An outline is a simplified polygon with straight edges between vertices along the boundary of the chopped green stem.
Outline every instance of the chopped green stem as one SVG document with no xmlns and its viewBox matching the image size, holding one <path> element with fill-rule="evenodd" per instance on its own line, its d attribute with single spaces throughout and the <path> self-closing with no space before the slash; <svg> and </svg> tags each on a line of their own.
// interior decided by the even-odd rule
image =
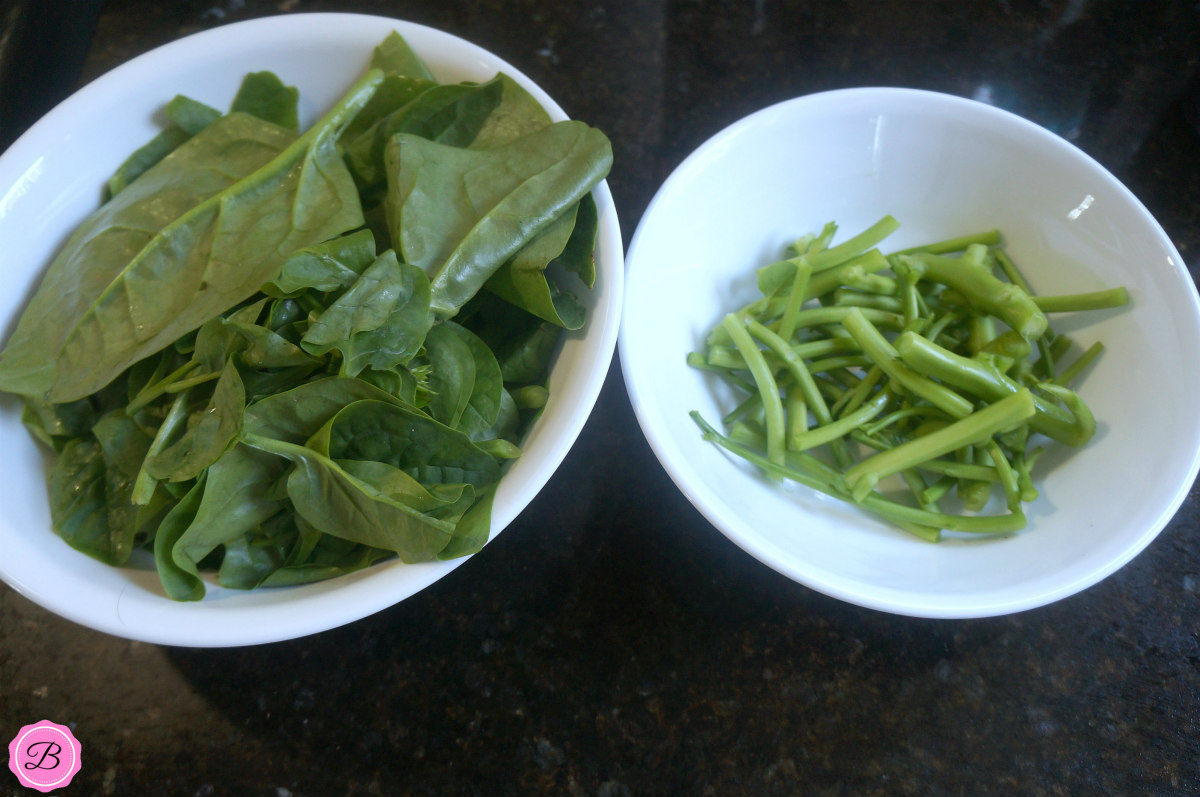
<svg viewBox="0 0 1200 797">
<path fill-rule="evenodd" d="M 890 215 L 886 215 L 873 225 L 862 232 L 837 245 L 812 254 L 809 259 L 814 273 L 824 271 L 842 264 L 876 245 L 900 227 L 898 221 Z"/>
<path fill-rule="evenodd" d="M 873 490 L 880 479 L 907 468 L 914 467 L 965 445 L 983 442 L 999 431 L 1027 420 L 1035 413 L 1035 407 L 1032 396 L 1026 388 L 1002 399 L 936 431 L 901 444 L 887 451 L 881 452 L 851 467 L 846 473 L 846 479 L 855 499 L 860 501 Z"/>
<path fill-rule="evenodd" d="M 994 401 L 1022 390 L 1020 385 L 985 362 L 957 354 L 918 335 L 906 333 L 896 339 L 896 349 L 903 362 L 917 372 L 945 383 L 988 401 Z M 1031 428 L 1056 440 L 1069 443 L 1078 439 L 1079 433 L 1075 418 L 1051 402 L 1035 395 L 1034 400 L 1037 412 L 1030 424 Z"/>
<path fill-rule="evenodd" d="M 1104 348 L 1103 344 L 1097 340 L 1085 352 L 1056 376 L 1053 381 L 1055 385 L 1067 386 L 1071 384 L 1087 366 L 1103 352 Z"/>
<path fill-rule="evenodd" d="M 744 358 L 758 388 L 765 413 L 768 458 L 777 464 L 782 463 L 785 450 L 783 409 L 778 386 L 760 351 L 743 323 L 732 314 L 726 316 L 722 323 L 737 348 Z M 748 319 L 747 323 L 756 323 Z"/>
<path fill-rule="evenodd" d="M 1028 283 L 1005 251 L 1002 248 L 998 247 L 993 250 L 994 256 L 1001 269 L 1009 281 L 1028 293 L 1032 295 L 1032 291 Z"/>
<path fill-rule="evenodd" d="M 807 403 L 804 397 L 803 392 L 797 384 L 792 384 L 785 395 L 786 447 L 789 451 L 799 450 L 795 442 L 808 431 L 809 417 Z"/>
<path fill-rule="evenodd" d="M 906 319 L 908 318 L 905 305 L 898 297 L 868 293 L 853 290 L 837 289 L 833 295 L 833 301 L 835 306 L 853 306 L 877 309 L 896 314 L 904 314 Z M 912 306 L 915 312 L 915 301 Z"/>
<path fill-rule="evenodd" d="M 920 374 L 901 361 L 896 350 L 871 323 L 862 310 L 852 307 L 843 323 L 867 356 L 892 379 L 905 390 L 923 398 L 955 418 L 961 418 L 971 414 L 972 403 L 952 390 Z"/>
<path fill-rule="evenodd" d="M 834 291 L 838 287 L 847 284 L 860 275 L 870 274 L 887 269 L 890 265 L 888 260 L 877 250 L 873 249 L 839 267 L 822 272 L 813 276 L 809 283 L 806 299 L 818 298 Z"/>
<path fill-rule="evenodd" d="M 900 250 L 891 254 L 911 254 L 919 252 L 924 252 L 934 254 L 947 254 L 962 251 L 972 244 L 996 245 L 1000 240 L 1000 234 L 998 230 L 990 230 L 972 235 L 948 239 L 933 243 Z"/>
<path fill-rule="evenodd" d="M 808 284 L 812 274 L 812 268 L 810 263 L 805 259 L 797 262 L 790 292 L 780 321 L 779 334 L 783 339 L 790 341 L 795 332 L 798 321 L 798 315 L 804 302 Z"/>
<path fill-rule="evenodd" d="M 820 424 L 830 423 L 831 417 L 828 407 L 815 382 L 810 371 L 791 346 L 772 330 L 751 319 L 746 322 L 744 330 L 748 338 L 752 335 L 763 343 L 773 352 L 780 357 L 802 392 L 806 402 Z"/>
<path fill-rule="evenodd" d="M 985 269 L 962 263 L 956 258 L 924 253 L 918 253 L 910 257 L 919 261 L 924 268 L 924 277 L 949 287 L 960 293 L 970 305 L 995 315 L 1028 340 L 1036 339 L 1047 329 L 1046 317 L 1030 295 L 1018 286 L 1000 280 Z"/>
<path fill-rule="evenodd" d="M 1007 506 L 1010 511 L 1019 511 L 1022 503 L 1020 486 L 1017 474 L 998 443 L 992 438 L 985 446 L 985 450 L 999 478 L 999 481 L 1004 492 Z"/>
<path fill-rule="evenodd" d="M 1038 308 L 1044 313 L 1059 312 L 1074 312 L 1113 308 L 1125 306 L 1129 303 L 1129 296 L 1126 288 L 1122 286 L 1093 292 L 1051 296 L 1034 296 L 1033 299 Z"/>
<path fill-rule="evenodd" d="M 935 504 L 957 484 L 957 479 L 949 476 L 943 476 L 935 482 L 927 487 L 922 494 L 921 501 L 926 506 Z"/>
<path fill-rule="evenodd" d="M 156 382 L 148 385 L 137 394 L 126 407 L 126 414 L 132 416 L 167 392 L 171 385 L 178 381 L 195 368 L 200 366 L 200 362 L 191 360 Z"/>
<path fill-rule="evenodd" d="M 884 390 L 879 392 L 869 401 L 850 414 L 823 425 L 817 426 L 792 438 L 789 448 L 796 451 L 807 450 L 843 437 L 882 412 L 892 398 L 889 391 Z"/>
<path fill-rule="evenodd" d="M 865 401 L 870 392 L 885 374 L 877 365 L 873 365 L 856 387 L 849 391 L 840 398 L 830 410 L 833 415 L 840 416 L 855 410 Z"/>
<path fill-rule="evenodd" d="M 963 516 L 931 511 L 898 503 L 872 491 L 858 505 L 897 524 L 908 523 L 925 527 L 973 533 L 1009 534 L 1018 531 L 1025 526 L 1025 517 L 1019 513 L 984 516 Z M 713 442 L 778 478 L 787 478 L 810 488 L 843 500 L 848 500 L 850 496 L 840 485 L 837 474 L 814 457 L 804 452 L 788 455 L 786 466 L 777 465 L 756 451 L 720 434 L 693 410 L 690 415 L 700 428 L 706 440 Z"/>
<path fill-rule="evenodd" d="M 915 405 L 901 408 L 870 424 L 864 424 L 863 429 L 868 435 L 875 435 L 898 422 L 911 418 L 920 416 L 944 418 L 944 413 L 936 408 L 923 405 Z"/>
</svg>

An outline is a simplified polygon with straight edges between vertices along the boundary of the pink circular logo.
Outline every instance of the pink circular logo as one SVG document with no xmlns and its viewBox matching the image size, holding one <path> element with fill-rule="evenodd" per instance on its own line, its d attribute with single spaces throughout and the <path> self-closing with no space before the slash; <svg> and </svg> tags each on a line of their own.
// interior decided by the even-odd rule
<svg viewBox="0 0 1200 797">
<path fill-rule="evenodd" d="M 45 792 L 66 786 L 81 768 L 81 745 L 68 727 L 44 720 L 24 727 L 9 744 L 9 768 L 24 786 Z"/>
</svg>

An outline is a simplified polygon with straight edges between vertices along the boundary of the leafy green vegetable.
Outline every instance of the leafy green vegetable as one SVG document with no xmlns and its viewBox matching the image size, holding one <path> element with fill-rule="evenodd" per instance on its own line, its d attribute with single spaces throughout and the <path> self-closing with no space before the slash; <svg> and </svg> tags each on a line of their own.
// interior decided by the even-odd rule
<svg viewBox="0 0 1200 797">
<path fill-rule="evenodd" d="M 257 72 L 246 75 L 231 106 L 231 112 L 245 112 L 284 128 L 295 131 L 299 129 L 298 112 L 298 89 L 286 86 L 273 72 Z"/>
<path fill-rule="evenodd" d="M 189 146 L 206 142 L 215 124 L 164 160 L 90 218 L 55 262 L 30 306 L 43 312 L 25 312 L 0 361 L 0 389 L 29 394 L 47 393 L 52 401 L 70 401 L 100 389 L 124 369 L 252 294 L 277 271 L 288 252 L 349 230 L 363 222 L 358 197 L 335 144 L 337 130 L 370 95 L 381 75 L 370 72 L 319 124 L 281 150 L 259 142 L 264 138 L 277 145 L 288 134 L 242 114 L 225 116 L 239 131 L 220 137 L 211 149 Z M 191 190 L 174 188 L 187 179 Z M 165 206 L 167 224 L 159 226 Z"/>
<path fill-rule="evenodd" d="M 593 285 L 597 213 L 589 192 L 608 171 L 612 152 L 604 135 L 578 122 L 554 124 L 532 97 L 504 75 L 482 83 L 439 85 L 402 38 L 394 33 L 378 46 L 364 77 L 315 125 L 297 135 L 298 92 L 267 71 L 248 74 L 226 114 L 180 95 L 167 103 L 168 128 L 128 159 L 109 182 L 109 199 L 79 227 L 56 257 L 0 356 L 0 389 L 21 395 L 28 430 L 58 454 L 50 480 L 51 515 L 57 532 L 72 546 L 113 566 L 126 562 L 137 547 L 150 549 L 167 597 L 181 601 L 204 598 L 206 577 L 233 589 L 302 584 L 358 570 L 390 556 L 410 563 L 468 555 L 480 549 L 490 534 L 492 502 L 505 465 L 547 398 L 545 380 L 562 330 L 584 323 L 584 306 L 558 289 L 565 274 L 585 290 Z M 480 291 L 501 267 L 510 290 Z"/>
<path fill-rule="evenodd" d="M 391 139 L 386 157 L 391 182 L 386 203 L 391 235 L 405 259 L 431 273 L 432 307 L 438 318 L 452 317 L 509 258 L 582 198 L 611 167 L 611 146 L 602 133 L 578 121 L 559 122 L 491 150 L 451 148 L 404 133 Z"/>
</svg>

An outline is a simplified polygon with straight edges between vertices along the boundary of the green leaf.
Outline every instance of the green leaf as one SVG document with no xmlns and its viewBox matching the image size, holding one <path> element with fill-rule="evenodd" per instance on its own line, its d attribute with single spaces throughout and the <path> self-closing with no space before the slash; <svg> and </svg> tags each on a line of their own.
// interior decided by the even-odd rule
<svg viewBox="0 0 1200 797">
<path fill-rule="evenodd" d="M 346 160 L 361 190 L 368 193 L 387 182 L 386 150 L 391 138 L 400 133 L 407 133 L 450 146 L 465 147 L 473 141 L 501 100 L 503 85 L 499 77 L 482 84 L 459 84 L 441 85 L 431 84 L 405 104 L 377 121 L 345 145 Z"/>
<path fill-rule="evenodd" d="M 242 112 L 250 114 L 284 128 L 295 131 L 299 130 L 298 111 L 298 88 L 286 86 L 273 72 L 264 71 L 246 74 L 231 107 L 231 112 Z"/>
<path fill-rule="evenodd" d="M 454 316 L 504 262 L 580 199 L 609 172 L 612 156 L 610 144 L 604 134 L 580 122 L 561 122 L 491 150 L 469 150 L 445 146 L 403 133 L 391 139 L 387 152 L 389 184 L 387 206 L 392 242 L 398 242 L 403 258 L 425 270 L 430 276 L 433 310 L 440 319 Z"/>
<path fill-rule="evenodd" d="M 434 78 L 424 62 L 411 48 L 403 37 L 397 31 L 392 31 L 374 49 L 370 65 L 388 75 L 398 75 L 416 77 L 432 82 Z"/>
<path fill-rule="evenodd" d="M 31 395 L 48 391 L 52 401 L 68 401 L 94 392 L 134 362 L 158 350 L 254 293 L 273 276 L 289 253 L 363 224 L 357 193 L 336 147 L 336 134 L 370 96 L 381 75 L 372 71 L 321 121 L 280 153 L 246 134 L 226 136 L 220 155 L 196 161 L 196 144 L 227 122 L 251 130 L 271 130 L 276 145 L 287 132 L 242 114 L 228 115 L 163 160 L 136 182 L 144 191 L 124 190 L 82 226 L 50 268 L 0 360 L 0 389 Z M 167 192 L 177 203 L 154 195 L 180 182 L 180 172 L 209 184 L 203 191 L 190 184 Z M 150 209 L 162 207 L 166 213 L 151 217 Z M 242 151 L 260 154 L 249 159 Z"/>
<path fill-rule="evenodd" d="M 298 250 L 286 259 L 277 277 L 264 285 L 262 289 L 267 295 L 277 297 L 296 296 L 308 289 L 324 292 L 343 290 L 353 284 L 362 272 L 376 260 L 375 240 L 371 231 L 364 229 Z"/>
<path fill-rule="evenodd" d="M 102 449 L 96 438 L 89 436 L 68 440 L 56 459 L 49 486 L 49 498 L 52 523 L 56 532 L 72 547 L 104 562 L 112 562 L 106 499 L 106 470 Z"/>
<path fill-rule="evenodd" d="M 555 325 L 572 330 L 582 328 L 586 318 L 586 312 L 573 295 L 560 289 L 556 281 L 548 272 L 548 266 L 563 255 L 577 227 L 578 205 L 558 218 L 493 274 L 486 284 L 486 288 L 502 298 Z"/>
<path fill-rule="evenodd" d="M 499 414 L 503 390 L 503 380 L 500 367 L 493 353 L 479 337 L 467 329 L 451 321 L 445 321 L 432 328 L 426 340 L 427 357 L 431 365 L 429 381 L 433 394 L 429 407 L 435 418 L 475 439 L 493 426 Z"/>
<path fill-rule="evenodd" d="M 145 470 L 153 479 L 177 482 L 194 479 L 228 449 L 240 432 L 245 403 L 244 385 L 231 359 L 223 369 L 212 396 L 205 406 L 188 417 L 185 431 L 170 445 L 160 452 L 145 458 Z"/>
<path fill-rule="evenodd" d="M 331 460 L 357 460 L 381 462 L 403 470 L 425 485 L 468 483 L 479 488 L 498 481 L 500 471 L 498 463 L 461 432 L 453 429 L 416 410 L 402 406 L 393 401 L 363 400 L 351 403 L 333 416 L 307 443 L 311 448 L 328 454 Z"/>
<path fill-rule="evenodd" d="M 165 112 L 170 122 L 191 136 L 195 136 L 214 122 L 223 115 L 217 110 L 199 101 L 177 94 L 166 106 Z"/>
<path fill-rule="evenodd" d="M 476 149 L 490 149 L 511 142 L 549 126 L 552 122 L 550 116 L 537 100 L 508 75 L 500 74 L 496 78 L 502 86 L 501 101 L 488 117 L 469 146 Z"/>
<path fill-rule="evenodd" d="M 172 556 L 172 551 L 179 538 L 192 523 L 204 492 L 204 476 L 170 509 L 160 523 L 154 538 L 153 549 L 156 567 L 162 587 L 170 599 L 182 601 L 197 601 L 203 599 L 205 588 L 194 562 L 187 560 L 178 563 Z"/>
<path fill-rule="evenodd" d="M 278 457 L 243 444 L 235 444 L 206 470 L 204 490 L 191 523 L 179 535 L 171 550 L 171 558 L 177 567 L 187 572 L 198 572 L 199 563 L 220 546 L 237 539 L 285 508 L 286 503 L 277 496 L 276 485 L 287 473 L 287 463 Z"/>
<path fill-rule="evenodd" d="M 367 367 L 385 371 L 408 362 L 421 347 L 430 324 L 428 279 L 420 268 L 398 262 L 394 250 L 388 250 L 366 269 L 354 284 L 313 321 L 300 343 L 304 350 L 315 356 L 321 356 L 336 348 L 343 354 L 342 374 L 354 377 Z"/>
<path fill-rule="evenodd" d="M 342 470 L 335 462 L 308 447 L 247 434 L 246 442 L 292 461 L 295 466 L 287 479 L 287 495 L 295 509 L 306 521 L 325 533 L 369 546 L 393 551 L 405 562 L 428 561 L 444 548 L 453 534 L 453 525 L 428 515 L 386 495 Z"/>
</svg>

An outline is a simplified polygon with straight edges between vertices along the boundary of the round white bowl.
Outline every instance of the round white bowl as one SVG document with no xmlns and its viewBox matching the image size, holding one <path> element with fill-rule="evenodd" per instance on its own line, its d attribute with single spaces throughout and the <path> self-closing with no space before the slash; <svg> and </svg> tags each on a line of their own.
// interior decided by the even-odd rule
<svg viewBox="0 0 1200 797">
<path fill-rule="evenodd" d="M 70 231 L 98 205 L 103 183 L 126 156 L 156 133 L 159 110 L 175 94 L 182 93 L 217 107 L 227 107 L 247 71 L 270 70 L 300 90 L 302 124 L 312 123 L 366 69 L 372 50 L 392 29 L 399 32 L 442 82 L 481 81 L 503 71 L 527 89 L 557 121 L 567 118 L 563 110 L 524 74 L 495 55 L 450 34 L 396 19 L 352 14 L 298 14 L 237 23 L 189 36 L 136 58 L 97 79 L 51 111 L 0 156 L 0 264 L 7 288 L 0 296 L 0 326 L 7 336 L 42 272 Z M 451 572 L 465 560 L 408 565 L 393 561 L 329 581 L 294 588 L 236 591 L 209 584 L 206 597 L 198 603 L 177 603 L 165 598 L 151 563 L 118 569 L 105 566 L 70 548 L 51 531 L 46 495 L 47 455 L 20 424 L 20 402 L 8 395 L 0 397 L 0 474 L 8 495 L 0 521 L 0 577 L 24 596 L 73 621 L 111 634 L 154 643 L 193 646 L 230 646 L 283 640 L 338 626 L 397 603 Z M 550 376 L 551 400 L 527 437 L 523 453 L 500 482 L 493 506 L 492 537 L 506 527 L 543 487 L 575 441 L 598 397 L 615 349 L 623 287 L 623 246 L 616 212 L 606 183 L 595 190 L 599 213 L 596 289 L 587 298 L 590 319 L 583 331 L 567 335 Z"/>
<path fill-rule="evenodd" d="M 641 220 L 627 254 L 626 296 L 619 350 L 627 388 L 644 434 L 675 483 L 718 530 L 759 560 L 804 585 L 858 605 L 913 616 L 957 618 L 997 615 L 1044 605 L 1090 586 L 1128 562 L 1158 534 L 1185 498 L 1200 465 L 1200 415 L 1194 408 L 1200 385 L 1200 303 L 1181 256 L 1140 202 L 1098 163 L 1064 140 L 1013 114 L 973 101 L 914 89 L 864 88 L 816 94 L 771 106 L 722 130 L 686 159 L 663 185 Z M 704 441 L 687 412 L 697 410 L 716 426 L 733 404 L 711 376 L 685 365 L 685 356 L 726 313 L 757 297 L 753 271 L 777 258 L 787 242 L 832 220 L 840 225 L 839 241 L 891 213 L 902 227 L 880 247 L 886 251 L 999 227 L 1008 251 L 1039 294 L 1070 293 L 1126 285 L 1132 306 L 1088 315 L 1052 316 L 1052 324 L 1084 346 L 1101 339 L 1108 348 L 1078 387 L 1098 418 L 1098 433 L 1081 451 L 1057 446 L 1040 467 L 1040 498 L 1028 507 L 1029 527 L 1009 538 L 928 544 L 860 510 L 802 487 L 767 482 L 752 467 Z"/>
</svg>

